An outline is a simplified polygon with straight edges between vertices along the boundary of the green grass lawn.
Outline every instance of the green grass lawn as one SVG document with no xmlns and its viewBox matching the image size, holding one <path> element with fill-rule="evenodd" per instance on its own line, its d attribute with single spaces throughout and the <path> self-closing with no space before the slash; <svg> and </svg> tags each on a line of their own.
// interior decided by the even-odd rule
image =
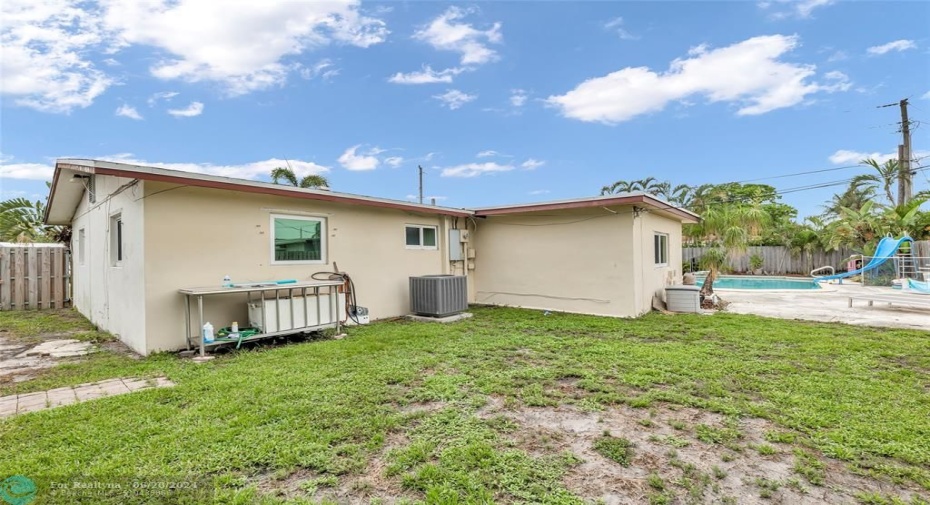
<svg viewBox="0 0 930 505">
<path fill-rule="evenodd" d="M 446 325 L 394 321 L 351 329 L 349 338 L 243 351 L 200 365 L 166 354 L 138 360 L 108 352 L 50 370 L 33 381 L 5 387 L 5 394 L 45 389 L 112 377 L 167 375 L 176 385 L 0 420 L 0 479 L 13 473 L 33 477 L 43 493 L 52 480 L 78 475 L 110 480 L 132 476 L 159 479 L 198 477 L 217 503 L 318 502 L 328 489 L 340 487 L 378 502 L 380 489 L 394 489 L 404 499 L 434 503 L 581 503 L 576 491 L 566 485 L 565 474 L 582 462 L 571 451 L 540 453 L 512 444 L 515 423 L 505 416 L 478 416 L 492 398 L 511 409 L 542 409 L 562 405 L 596 413 L 627 406 L 647 412 L 662 406 L 685 406 L 722 414 L 727 419 L 764 418 L 778 427 L 766 444 L 742 448 L 736 428 L 695 426 L 696 441 L 770 457 L 775 451 L 795 452 L 798 481 L 815 487 L 824 472 L 838 466 L 927 495 L 930 485 L 930 333 L 786 321 L 720 313 L 713 316 L 651 314 L 634 321 L 503 308 L 476 308 L 472 320 Z M 596 450 L 626 467 L 637 450 L 618 434 L 604 434 Z M 692 489 L 649 474 L 653 503 L 673 503 L 675 489 Z M 905 503 L 873 492 L 859 495 L 861 503 Z M 673 427 L 686 437 L 691 427 L 676 423 Z M 770 481 L 759 484 L 764 493 L 775 492 Z M 380 484 L 370 488 L 374 471 Z M 726 475 L 714 466 L 717 480 Z"/>
</svg>

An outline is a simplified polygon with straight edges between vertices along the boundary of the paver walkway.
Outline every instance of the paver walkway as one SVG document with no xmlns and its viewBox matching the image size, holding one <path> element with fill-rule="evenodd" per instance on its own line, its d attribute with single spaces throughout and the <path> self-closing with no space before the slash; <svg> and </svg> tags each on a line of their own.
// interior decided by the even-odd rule
<svg viewBox="0 0 930 505">
<path fill-rule="evenodd" d="M 0 397 L 0 418 L 82 402 L 108 396 L 122 395 L 143 389 L 175 386 L 173 382 L 163 377 L 153 379 L 117 378 L 95 383 L 82 384 L 70 387 L 57 388 L 46 391 Z"/>
</svg>

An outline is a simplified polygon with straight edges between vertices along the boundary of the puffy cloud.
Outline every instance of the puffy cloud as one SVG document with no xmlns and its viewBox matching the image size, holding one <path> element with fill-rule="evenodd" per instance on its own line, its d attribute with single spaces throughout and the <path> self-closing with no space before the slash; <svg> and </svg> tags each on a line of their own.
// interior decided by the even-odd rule
<svg viewBox="0 0 930 505">
<path fill-rule="evenodd" d="M 645 67 L 627 67 L 602 77 L 595 77 L 583 82 L 565 94 L 550 96 L 546 103 L 559 109 L 564 116 L 575 119 L 611 124 L 629 120 L 639 115 L 662 110 L 669 102 L 682 100 L 697 95 L 703 96 L 711 102 L 739 103 L 738 115 L 756 115 L 802 103 L 812 93 L 844 91 L 850 87 L 849 82 L 838 80 L 840 73 L 832 74 L 827 85 L 809 81 L 815 73 L 815 66 L 778 61 L 780 57 L 799 46 L 798 36 L 771 35 L 756 37 L 725 47 L 711 50 L 703 45 L 690 49 L 688 58 L 674 60 L 667 71 L 659 73 Z"/>
<path fill-rule="evenodd" d="M 521 89 L 512 89 L 511 92 L 510 101 L 511 105 L 518 108 L 523 106 L 527 100 L 528 96 L 525 90 Z"/>
<path fill-rule="evenodd" d="M 917 45 L 914 41 L 910 40 L 901 39 L 881 45 L 869 47 L 866 52 L 870 55 L 883 55 L 892 51 L 896 51 L 901 52 L 910 49 L 916 49 Z"/>
<path fill-rule="evenodd" d="M 286 62 L 286 58 L 334 41 L 364 47 L 383 42 L 389 33 L 383 21 L 361 15 L 356 1 L 308 2 L 256 2 L 241 0 L 218 2 L 195 0 L 151 0 L 132 2 L 117 0 L 101 0 L 106 6 L 105 24 L 124 45 L 146 45 L 158 48 L 170 55 L 151 66 L 153 76 L 167 80 L 177 79 L 189 82 L 208 81 L 222 82 L 233 95 L 281 85 L 290 71 L 300 67 Z"/>
<path fill-rule="evenodd" d="M 423 28 L 415 32 L 414 38 L 426 42 L 437 49 L 461 53 L 461 65 L 478 65 L 497 60 L 500 56 L 487 45 L 502 43 L 502 37 L 500 32 L 501 24 L 496 22 L 489 28 L 485 30 L 476 29 L 470 24 L 457 22 L 472 12 L 455 7 L 451 7 Z"/>
<path fill-rule="evenodd" d="M 392 168 L 396 168 L 400 166 L 405 161 L 403 157 L 397 156 L 391 156 L 393 157 L 388 157 L 384 159 L 384 163 Z"/>
<path fill-rule="evenodd" d="M 453 77 L 465 71 L 467 68 L 450 68 L 439 71 L 435 71 L 431 67 L 427 65 L 420 71 L 416 71 L 408 73 L 396 73 L 388 79 L 389 82 L 397 84 L 421 84 L 444 83 L 452 83 Z"/>
<path fill-rule="evenodd" d="M 383 21 L 361 14 L 357 0 L 266 2 L 235 0 L 219 2 L 199 0 L 101 0 L 94 2 L 79 0 L 6 0 L 0 4 L 0 42 L 3 46 L 3 57 L 0 61 L 0 89 L 17 104 L 49 112 L 69 112 L 76 108 L 86 107 L 115 83 L 114 79 L 96 66 L 92 58 L 98 53 L 104 66 L 118 65 L 118 61 L 108 56 L 126 47 L 150 46 L 164 56 L 150 68 L 152 75 L 167 80 L 220 82 L 231 95 L 282 85 L 289 73 L 303 67 L 287 59 L 326 44 L 340 43 L 366 47 L 383 42 L 389 33 Z M 336 71 L 327 70 L 323 77 L 333 77 Z"/>
<path fill-rule="evenodd" d="M 361 144 L 348 148 L 337 160 L 345 169 L 353 171 L 362 171 L 375 170 L 380 164 L 380 160 L 375 156 L 384 151 L 376 147 L 362 152 L 358 152 Z"/>
<path fill-rule="evenodd" d="M 166 112 L 171 115 L 177 117 L 193 117 L 201 115 L 204 109 L 204 104 L 200 102 L 196 101 L 192 102 L 186 107 L 182 109 L 170 109 Z"/>
<path fill-rule="evenodd" d="M 82 9 L 80 0 L 4 0 L 0 5 L 0 16 L 3 20 L 0 30 L 0 42 L 3 48 L 3 55 L 0 59 L 0 93 L 12 97 L 15 104 L 46 112 L 67 113 L 74 109 L 87 107 L 114 83 L 113 79 L 97 68 L 88 57 L 89 52 L 102 49 L 105 43 L 105 35 L 97 12 Z"/>
<path fill-rule="evenodd" d="M 510 171 L 516 168 L 510 164 L 501 164 L 494 162 L 486 162 L 484 163 L 471 163 L 453 166 L 444 168 L 441 173 L 441 177 L 460 177 L 467 178 L 474 177 L 485 174 L 490 174 Z"/>
<path fill-rule="evenodd" d="M 135 108 L 127 104 L 123 104 L 115 110 L 115 114 L 118 116 L 125 117 L 136 120 L 142 120 L 143 118 L 138 112 Z"/>
<path fill-rule="evenodd" d="M 434 95 L 433 97 L 440 101 L 451 110 L 459 109 L 463 105 L 476 99 L 478 95 L 470 95 L 459 90 L 452 89 L 440 95 Z"/>
<path fill-rule="evenodd" d="M 45 181 L 51 180 L 54 172 L 54 167 L 45 164 L 35 163 L 8 163 L 5 161 L 0 163 L 0 179 L 44 180 Z"/>
<path fill-rule="evenodd" d="M 540 167 L 545 165 L 545 161 L 538 160 L 531 158 L 529 158 L 521 164 L 522 169 L 532 170 Z"/>
</svg>

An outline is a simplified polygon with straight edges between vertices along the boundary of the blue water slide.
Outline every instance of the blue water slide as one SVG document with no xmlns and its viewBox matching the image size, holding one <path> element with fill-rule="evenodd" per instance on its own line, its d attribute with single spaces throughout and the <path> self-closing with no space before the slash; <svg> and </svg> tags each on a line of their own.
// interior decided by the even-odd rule
<svg viewBox="0 0 930 505">
<path fill-rule="evenodd" d="M 913 238 L 905 236 L 899 239 L 888 237 L 882 238 L 879 243 L 874 254 L 869 262 L 861 268 L 843 273 L 827 276 L 815 277 L 816 282 L 822 281 L 847 278 L 853 276 L 878 268 L 888 260 L 894 257 L 898 250 L 904 242 L 913 242 Z"/>
<path fill-rule="evenodd" d="M 930 294 L 930 281 L 918 281 L 911 279 L 907 279 L 909 289 L 921 293 L 926 294 Z"/>
</svg>

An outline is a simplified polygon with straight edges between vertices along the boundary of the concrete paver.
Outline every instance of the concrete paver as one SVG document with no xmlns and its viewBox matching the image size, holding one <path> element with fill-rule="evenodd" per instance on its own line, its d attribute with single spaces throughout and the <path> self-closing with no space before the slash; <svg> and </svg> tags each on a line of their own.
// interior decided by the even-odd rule
<svg viewBox="0 0 930 505">
<path fill-rule="evenodd" d="M 175 386 L 173 382 L 163 377 L 151 379 L 127 378 L 116 378 L 94 383 L 89 383 L 68 387 L 57 388 L 46 391 L 25 394 L 0 397 L 0 418 L 41 410 L 58 407 L 105 397 L 125 394 L 144 389 L 167 387 Z"/>
</svg>

